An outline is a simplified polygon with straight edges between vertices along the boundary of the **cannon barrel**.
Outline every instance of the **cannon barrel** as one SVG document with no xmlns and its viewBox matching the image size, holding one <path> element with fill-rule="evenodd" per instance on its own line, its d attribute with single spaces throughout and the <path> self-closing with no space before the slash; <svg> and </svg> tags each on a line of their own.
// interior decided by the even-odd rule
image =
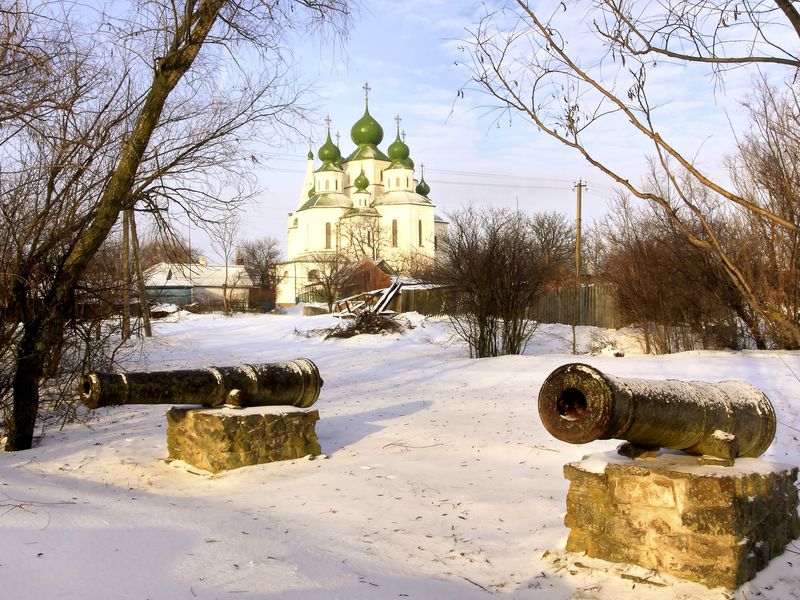
<svg viewBox="0 0 800 600">
<path fill-rule="evenodd" d="M 758 457 L 766 451 L 774 438 L 776 427 L 776 415 L 768 398 L 756 387 L 742 381 L 726 381 L 715 384 L 674 380 L 659 381 L 613 377 L 585 364 L 572 363 L 561 366 L 549 375 L 542 386 L 538 399 L 539 415 L 546 429 L 555 437 L 563 441 L 578 444 L 600 439 L 623 439 L 638 447 L 659 447 L 683 450 L 691 454 L 718 456 L 723 458 Z"/>
<path fill-rule="evenodd" d="M 230 367 L 209 367 L 202 369 L 121 373 L 114 373 L 95 371 L 84 375 L 80 385 L 80 395 L 82 403 L 92 409 L 104 406 L 126 404 L 187 404 L 253 406 L 291 405 L 303 408 L 313 405 L 318 398 L 323 381 L 316 366 L 311 360 L 302 358 L 282 363 L 246 364 Z"/>
</svg>

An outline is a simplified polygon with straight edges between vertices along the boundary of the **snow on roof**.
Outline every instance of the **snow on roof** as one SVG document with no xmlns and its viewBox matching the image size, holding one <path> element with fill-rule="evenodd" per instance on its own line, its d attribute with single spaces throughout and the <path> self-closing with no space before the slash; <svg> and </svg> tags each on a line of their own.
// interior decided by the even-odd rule
<svg viewBox="0 0 800 600">
<path fill-rule="evenodd" d="M 162 262 L 151 267 L 144 272 L 145 283 L 146 287 L 222 287 L 225 282 L 227 269 L 227 286 L 232 287 L 251 287 L 255 286 L 243 265 L 214 265 L 197 263 L 187 264 Z"/>
</svg>

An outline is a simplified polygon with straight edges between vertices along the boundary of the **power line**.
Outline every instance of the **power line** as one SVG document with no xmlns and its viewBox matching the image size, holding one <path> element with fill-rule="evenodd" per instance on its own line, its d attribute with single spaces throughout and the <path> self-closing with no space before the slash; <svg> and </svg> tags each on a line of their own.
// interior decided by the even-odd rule
<svg viewBox="0 0 800 600">
<path fill-rule="evenodd" d="M 473 181 L 454 181 L 433 179 L 429 182 L 433 184 L 452 185 L 457 185 L 475 187 L 475 186 L 482 187 L 500 188 L 529 189 L 572 191 L 574 183 L 563 180 L 569 185 L 559 185 L 535 183 L 496 183 Z M 613 191 L 612 188 L 600 185 L 593 184 L 593 188 L 600 188 L 609 193 Z"/>
<path fill-rule="evenodd" d="M 445 185 L 463 185 L 498 188 L 515 188 L 561 190 L 572 190 L 574 185 L 573 181 L 569 179 L 549 178 L 501 173 L 474 171 L 463 171 L 440 169 L 426 169 L 426 173 L 444 175 L 453 175 L 470 178 L 491 180 L 495 179 L 512 180 L 508 183 L 494 183 L 490 181 L 459 181 L 440 179 L 432 179 L 428 182 Z M 265 167 L 268 172 L 299 174 L 304 174 L 306 170 L 276 167 Z M 607 193 L 612 193 L 614 189 L 610 186 L 591 182 L 594 189 Z M 294 162 L 306 162 L 306 159 L 287 157 L 276 157 L 269 160 L 280 160 Z"/>
</svg>

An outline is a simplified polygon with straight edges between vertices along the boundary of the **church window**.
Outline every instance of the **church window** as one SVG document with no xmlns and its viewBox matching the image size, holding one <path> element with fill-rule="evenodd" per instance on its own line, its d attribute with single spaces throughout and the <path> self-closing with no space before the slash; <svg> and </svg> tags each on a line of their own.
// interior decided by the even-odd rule
<svg viewBox="0 0 800 600">
<path fill-rule="evenodd" d="M 367 231 L 367 243 L 370 247 L 372 244 L 372 233 L 371 231 Z"/>
<path fill-rule="evenodd" d="M 407 176 L 406 179 L 406 186 L 407 188 L 410 187 L 409 184 L 409 180 Z"/>
<path fill-rule="evenodd" d="M 338 180 L 336 180 L 335 183 L 335 190 L 338 191 Z"/>
<path fill-rule="evenodd" d="M 325 248 L 327 249 L 331 249 L 331 222 L 330 224 L 329 222 L 325 224 Z"/>
<path fill-rule="evenodd" d="M 437 250 L 438 248 L 438 236 L 434 235 L 434 250 Z"/>
<path fill-rule="evenodd" d="M 422 220 L 418 220 L 418 245 L 421 247 L 423 244 L 423 227 Z"/>
<path fill-rule="evenodd" d="M 326 179 L 325 182 L 325 190 L 328 191 L 329 189 L 329 180 Z"/>
<path fill-rule="evenodd" d="M 311 281 L 315 281 L 319 280 L 319 274 L 318 270 L 314 269 L 308 271 L 308 280 Z"/>
<path fill-rule="evenodd" d="M 392 221 L 392 234 L 391 232 L 392 246 L 397 248 L 398 244 L 398 224 L 396 219 Z"/>
<path fill-rule="evenodd" d="M 293 221 L 294 227 L 296 227 L 298 226 L 298 218 L 294 218 L 294 223 Z"/>
<path fill-rule="evenodd" d="M 396 177 L 396 187 L 399 188 L 400 186 L 400 178 L 398 177 Z"/>
</svg>

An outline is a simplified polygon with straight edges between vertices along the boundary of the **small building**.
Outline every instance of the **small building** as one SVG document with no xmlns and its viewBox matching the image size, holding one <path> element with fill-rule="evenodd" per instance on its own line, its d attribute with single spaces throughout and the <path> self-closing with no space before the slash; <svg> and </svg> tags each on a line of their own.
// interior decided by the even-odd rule
<svg viewBox="0 0 800 600">
<path fill-rule="evenodd" d="M 226 291 L 233 310 L 245 310 L 249 307 L 251 291 L 256 289 L 250 276 L 243 265 L 211 265 L 201 258 L 199 263 L 173 263 L 161 262 L 147 269 L 144 273 L 145 287 L 148 298 L 151 302 L 168 303 L 183 306 L 196 304 L 222 308 L 223 304 L 223 295 Z"/>
</svg>

